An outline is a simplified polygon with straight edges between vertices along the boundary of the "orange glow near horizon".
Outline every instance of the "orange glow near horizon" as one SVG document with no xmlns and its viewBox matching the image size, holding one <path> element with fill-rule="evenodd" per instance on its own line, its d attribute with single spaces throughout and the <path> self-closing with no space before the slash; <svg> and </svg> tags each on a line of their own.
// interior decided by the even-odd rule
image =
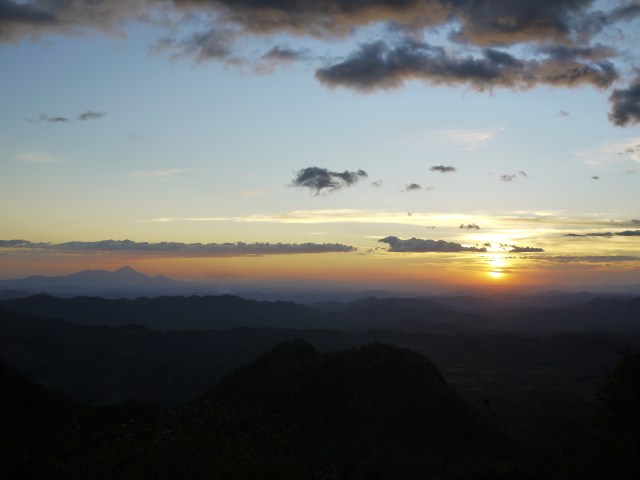
<svg viewBox="0 0 640 480">
<path fill-rule="evenodd" d="M 112 254 L 89 255 L 71 254 L 13 254 L 1 252 L 0 278 L 7 279 L 23 278 L 32 275 L 65 275 L 88 269 L 116 270 L 126 264 L 148 275 L 163 275 L 177 280 L 203 282 L 221 286 L 239 284 L 290 284 L 316 282 L 367 289 L 378 288 L 411 291 L 451 290 L 458 288 L 485 288 L 518 289 L 541 285 L 595 285 L 640 282 L 640 269 L 637 264 L 627 262 L 614 264 L 578 262 L 569 263 L 546 260 L 542 256 L 537 258 L 515 257 L 504 253 L 472 254 L 466 252 L 454 254 L 434 253 L 401 253 L 382 251 L 368 253 L 285 254 L 258 256 L 181 258 L 177 257 Z"/>
</svg>

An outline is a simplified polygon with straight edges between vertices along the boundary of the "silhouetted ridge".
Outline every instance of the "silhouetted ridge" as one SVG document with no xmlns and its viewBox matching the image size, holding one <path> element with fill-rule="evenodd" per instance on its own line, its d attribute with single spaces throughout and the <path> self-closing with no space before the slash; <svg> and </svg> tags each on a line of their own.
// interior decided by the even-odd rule
<svg viewBox="0 0 640 480">
<path fill-rule="evenodd" d="M 344 475 L 353 474 L 357 478 L 415 478 L 418 472 L 428 472 L 440 463 L 442 455 L 460 455 L 477 453 L 493 438 L 489 429 L 473 408 L 450 390 L 438 369 L 428 360 L 415 352 L 375 342 L 357 349 L 322 354 L 305 342 L 296 341 L 284 344 L 226 377 L 199 401 L 205 404 L 230 404 L 244 412 L 263 411 L 269 415 L 281 416 L 291 422 L 297 435 L 296 443 L 302 445 L 302 455 L 312 464 L 328 463 L 339 465 Z M 406 464 L 398 463 L 398 457 L 406 456 Z"/>
<path fill-rule="evenodd" d="M 107 299 L 96 297 L 81 296 L 72 298 L 59 298 L 44 294 L 40 294 L 24 298 L 0 301 L 0 308 L 10 311 L 45 318 L 57 318 L 85 325 L 116 325 L 137 324 L 160 330 L 209 329 L 226 329 L 241 326 L 291 328 L 312 328 L 319 325 L 326 315 L 308 307 L 290 302 L 278 301 L 274 302 L 247 300 L 233 295 L 209 296 L 165 296 L 153 298 L 143 297 L 135 299 Z"/>
</svg>

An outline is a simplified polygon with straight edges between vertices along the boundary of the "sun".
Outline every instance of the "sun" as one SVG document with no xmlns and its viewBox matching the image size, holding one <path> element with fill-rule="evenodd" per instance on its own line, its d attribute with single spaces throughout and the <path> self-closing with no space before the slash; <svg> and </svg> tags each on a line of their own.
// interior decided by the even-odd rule
<svg viewBox="0 0 640 480">
<path fill-rule="evenodd" d="M 505 277 L 507 275 L 503 272 L 495 271 L 488 271 L 490 272 L 486 272 L 488 276 L 494 279 L 501 279 Z"/>
<path fill-rule="evenodd" d="M 488 257 L 489 270 L 485 272 L 489 277 L 495 280 L 501 280 L 506 278 L 507 274 L 504 270 L 505 268 L 509 267 L 509 262 L 505 259 L 503 255 L 495 254 Z"/>
</svg>

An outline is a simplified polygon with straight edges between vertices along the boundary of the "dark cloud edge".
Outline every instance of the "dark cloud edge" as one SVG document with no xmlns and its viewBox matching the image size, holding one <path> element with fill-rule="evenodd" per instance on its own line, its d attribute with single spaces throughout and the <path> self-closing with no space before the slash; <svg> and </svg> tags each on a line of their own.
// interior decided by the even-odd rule
<svg viewBox="0 0 640 480">
<path fill-rule="evenodd" d="M 92 242 L 74 241 L 57 244 L 14 239 L 16 240 L 0 240 L 0 249 L 7 249 L 17 253 L 70 254 L 129 254 L 188 257 L 256 256 L 286 254 L 334 253 L 355 252 L 356 248 L 352 246 L 336 243 L 274 243 L 264 242 L 246 243 L 242 242 L 228 243 L 211 243 L 207 244 L 197 243 L 165 242 L 152 243 L 127 240 L 107 240 Z"/>
</svg>

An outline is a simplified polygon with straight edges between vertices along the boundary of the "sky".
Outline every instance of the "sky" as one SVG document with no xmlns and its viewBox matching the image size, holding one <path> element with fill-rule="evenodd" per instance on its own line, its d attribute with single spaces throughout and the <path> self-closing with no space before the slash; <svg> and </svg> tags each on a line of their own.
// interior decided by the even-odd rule
<svg viewBox="0 0 640 480">
<path fill-rule="evenodd" d="M 416 292 L 462 288 L 640 287 L 640 0 L 128 0 L 117 2 L 94 0 L 0 0 L 0 279 L 39 274 L 60 275 L 88 268 L 115 269 L 123 265 L 180 279 L 216 282 L 286 282 L 370 288 L 378 286 Z"/>
</svg>

